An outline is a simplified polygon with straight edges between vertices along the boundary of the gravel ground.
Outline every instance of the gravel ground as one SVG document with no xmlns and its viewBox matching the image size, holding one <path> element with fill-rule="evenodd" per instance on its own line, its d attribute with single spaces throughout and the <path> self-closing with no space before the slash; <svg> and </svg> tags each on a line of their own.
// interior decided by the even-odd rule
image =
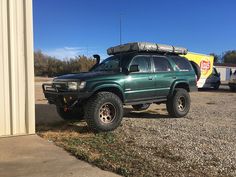
<svg viewBox="0 0 236 177">
<path fill-rule="evenodd" d="M 209 90 L 202 91 L 191 94 L 192 103 L 191 110 L 187 116 L 183 118 L 169 118 L 164 105 L 158 106 L 154 105 L 147 111 L 139 113 L 134 111 L 127 113 L 121 127 L 117 131 L 123 138 L 124 143 L 130 143 L 131 139 L 133 144 L 133 150 L 140 154 L 151 164 L 157 168 L 158 174 L 165 176 L 236 176 L 236 93 L 231 93 L 223 89 L 216 92 Z"/>
<path fill-rule="evenodd" d="M 170 118 L 167 114 L 165 105 L 153 105 L 146 111 L 141 112 L 133 111 L 130 107 L 126 107 L 126 112 L 121 126 L 113 132 L 116 137 L 118 137 L 121 148 L 127 151 L 123 166 L 127 166 L 128 162 L 133 164 L 128 167 L 131 172 L 129 176 L 236 176 L 236 93 L 229 92 L 228 88 L 222 88 L 218 91 L 204 90 L 197 92 L 191 94 L 192 105 L 189 114 L 183 118 Z M 39 108 L 41 104 L 45 104 L 45 100 L 36 95 L 36 100 L 39 104 L 36 107 L 36 119 L 37 117 L 37 107 Z M 48 109 L 43 107 L 42 111 L 48 113 L 52 108 Z M 113 153 L 116 153 L 118 147 L 115 147 Z M 40 92 L 36 89 L 36 94 Z M 47 139 L 50 135 L 45 136 Z M 41 119 L 44 116 L 40 115 Z"/>
</svg>

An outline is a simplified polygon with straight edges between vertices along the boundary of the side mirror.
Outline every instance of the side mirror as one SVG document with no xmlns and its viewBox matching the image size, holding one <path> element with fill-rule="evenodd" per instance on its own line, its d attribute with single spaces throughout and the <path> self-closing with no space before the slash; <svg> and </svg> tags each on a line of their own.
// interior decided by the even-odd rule
<svg viewBox="0 0 236 177">
<path fill-rule="evenodd" d="M 131 65 L 129 71 L 130 72 L 139 72 L 140 70 L 139 69 L 139 65 Z"/>
</svg>

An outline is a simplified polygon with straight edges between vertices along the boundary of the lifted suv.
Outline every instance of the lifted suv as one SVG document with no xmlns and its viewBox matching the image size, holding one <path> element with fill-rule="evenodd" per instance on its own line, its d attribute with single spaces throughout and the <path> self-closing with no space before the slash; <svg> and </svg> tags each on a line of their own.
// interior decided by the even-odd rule
<svg viewBox="0 0 236 177">
<path fill-rule="evenodd" d="M 59 115 L 66 120 L 76 119 L 77 120 L 85 118 L 89 127 L 95 131 L 109 131 L 113 130 L 119 126 L 122 120 L 123 114 L 123 105 L 132 105 L 134 109 L 139 111 L 147 109 L 153 103 L 159 104 L 166 103 L 168 114 L 173 117 L 183 117 L 189 112 L 190 106 L 190 97 L 188 92 L 197 90 L 196 83 L 196 75 L 192 66 L 188 60 L 178 55 L 187 53 L 187 49 L 170 46 L 147 43 L 130 43 L 114 47 L 108 49 L 108 54 L 112 56 L 97 64 L 88 72 L 82 73 L 65 75 L 55 78 L 51 84 L 43 84 L 43 88 L 44 94 L 50 104 L 55 104 Z M 97 61 L 101 59 L 96 55 Z"/>
</svg>

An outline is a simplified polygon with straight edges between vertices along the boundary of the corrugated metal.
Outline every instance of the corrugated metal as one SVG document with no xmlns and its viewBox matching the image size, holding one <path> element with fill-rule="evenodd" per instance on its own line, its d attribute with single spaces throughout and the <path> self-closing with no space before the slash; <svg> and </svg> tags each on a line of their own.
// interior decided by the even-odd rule
<svg viewBox="0 0 236 177">
<path fill-rule="evenodd" d="M 32 10 L 32 0 L 0 0 L 0 80 L 1 84 L 0 89 L 0 136 L 27 134 L 31 134 L 35 132 L 34 84 L 33 52 Z"/>
</svg>

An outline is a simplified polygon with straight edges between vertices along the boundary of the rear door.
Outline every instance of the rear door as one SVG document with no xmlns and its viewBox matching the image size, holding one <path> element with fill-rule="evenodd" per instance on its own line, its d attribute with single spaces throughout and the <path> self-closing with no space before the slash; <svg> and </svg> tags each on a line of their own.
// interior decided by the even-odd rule
<svg viewBox="0 0 236 177">
<path fill-rule="evenodd" d="M 168 60 L 168 58 L 164 56 L 153 56 L 153 61 L 155 77 L 155 84 L 156 92 L 156 96 L 160 98 L 164 98 L 168 96 L 172 82 L 176 79 L 175 72 L 170 63 Z"/>
<path fill-rule="evenodd" d="M 125 96 L 127 101 L 129 102 L 145 100 L 149 99 L 153 99 L 155 96 L 155 75 L 154 75 L 151 63 L 151 56 L 149 55 L 138 55 L 133 58 L 129 66 L 134 65 L 138 65 L 140 71 L 138 72 L 128 73 L 130 74 L 126 76 L 125 83 Z"/>
</svg>

